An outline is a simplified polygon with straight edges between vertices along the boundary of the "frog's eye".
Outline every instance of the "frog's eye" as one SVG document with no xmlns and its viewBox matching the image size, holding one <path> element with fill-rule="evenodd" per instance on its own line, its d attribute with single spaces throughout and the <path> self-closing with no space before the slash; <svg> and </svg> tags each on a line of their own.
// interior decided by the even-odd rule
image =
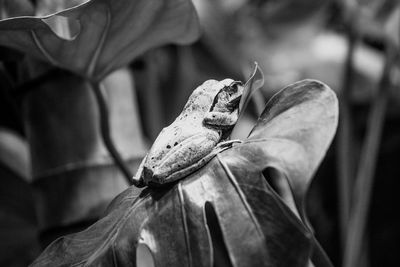
<svg viewBox="0 0 400 267">
<path fill-rule="evenodd" d="M 233 87 L 237 89 L 239 86 L 243 86 L 243 83 L 240 81 L 235 81 L 229 86 L 232 87 Z"/>
<path fill-rule="evenodd" d="M 238 81 L 236 81 L 232 82 L 229 86 L 227 86 L 224 88 L 225 90 L 229 95 L 230 96 L 238 92 L 240 86 L 243 86 L 242 82 Z"/>
</svg>

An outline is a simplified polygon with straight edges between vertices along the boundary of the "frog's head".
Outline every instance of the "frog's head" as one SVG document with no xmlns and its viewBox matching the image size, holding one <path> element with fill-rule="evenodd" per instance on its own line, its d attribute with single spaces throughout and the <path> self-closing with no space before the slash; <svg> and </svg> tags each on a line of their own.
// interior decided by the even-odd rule
<svg viewBox="0 0 400 267">
<path fill-rule="evenodd" d="M 204 125 L 211 128 L 218 130 L 223 137 L 229 134 L 232 129 L 236 123 L 239 117 L 239 107 L 241 98 L 243 94 L 243 87 L 241 82 L 230 80 L 232 79 L 226 79 L 218 83 L 220 88 L 214 99 L 214 101 L 208 113 L 205 114 L 203 121 Z"/>
<path fill-rule="evenodd" d="M 214 102 L 211 108 L 212 111 L 223 112 L 232 112 L 238 109 L 241 98 L 242 97 L 244 88 L 242 82 L 238 81 L 234 81 L 230 79 L 227 79 L 220 82 L 223 83 L 223 86 L 215 97 Z"/>
</svg>

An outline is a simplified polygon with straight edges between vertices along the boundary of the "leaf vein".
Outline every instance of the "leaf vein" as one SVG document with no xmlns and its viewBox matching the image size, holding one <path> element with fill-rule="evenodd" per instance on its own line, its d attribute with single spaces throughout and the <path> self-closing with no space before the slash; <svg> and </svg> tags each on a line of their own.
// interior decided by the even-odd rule
<svg viewBox="0 0 400 267">
<path fill-rule="evenodd" d="M 31 30 L 30 32 L 35 44 L 39 49 L 41 52 L 50 63 L 56 66 L 58 66 L 58 62 L 48 53 L 42 44 L 34 31 L 35 30 Z"/>
<path fill-rule="evenodd" d="M 229 179 L 233 185 L 238 194 L 248 213 L 255 226 L 257 231 L 260 235 L 261 236 L 263 236 L 263 232 L 257 220 L 257 218 L 255 218 L 254 214 L 248 202 L 247 201 L 245 196 L 239 185 L 229 168 L 219 155 L 217 155 L 217 157 Z"/>
<path fill-rule="evenodd" d="M 184 234 L 187 250 L 188 253 L 189 267 L 193 266 L 192 261 L 191 249 L 190 247 L 189 232 L 187 222 L 187 218 L 184 203 L 185 205 L 182 187 L 182 185 L 180 182 L 178 185 L 178 193 L 180 202 L 182 218 L 182 221 L 184 229 Z"/>
<path fill-rule="evenodd" d="M 110 11 L 108 6 L 108 8 L 106 8 L 106 15 L 105 13 L 106 20 L 106 24 L 104 28 L 104 30 L 100 37 L 100 39 L 95 49 L 91 60 L 88 66 L 87 73 L 89 77 L 92 77 L 96 67 L 96 65 L 100 56 L 102 50 L 103 50 L 107 37 L 110 28 L 111 20 L 111 15 Z"/>
</svg>

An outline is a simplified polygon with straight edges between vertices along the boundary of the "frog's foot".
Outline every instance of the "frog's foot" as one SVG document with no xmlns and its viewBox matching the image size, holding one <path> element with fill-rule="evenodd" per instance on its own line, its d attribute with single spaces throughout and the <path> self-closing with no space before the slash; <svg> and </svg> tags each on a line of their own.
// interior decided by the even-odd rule
<svg viewBox="0 0 400 267">
<path fill-rule="evenodd" d="M 133 177 L 132 178 L 132 184 L 137 187 L 140 188 L 145 187 L 146 185 L 143 179 L 139 176 L 135 176 Z"/>
</svg>

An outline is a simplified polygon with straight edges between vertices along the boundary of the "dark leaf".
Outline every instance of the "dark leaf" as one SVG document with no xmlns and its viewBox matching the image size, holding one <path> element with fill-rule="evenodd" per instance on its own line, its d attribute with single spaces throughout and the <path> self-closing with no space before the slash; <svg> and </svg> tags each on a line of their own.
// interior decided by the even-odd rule
<svg viewBox="0 0 400 267">
<path fill-rule="evenodd" d="M 38 238 L 38 229 L 36 213 L 32 187 L 29 183 L 20 177 L 17 172 L 5 165 L 0 161 L 0 179 L 1 183 L 0 190 L 0 252 L 0 266 L 26 266 L 34 260 L 40 254 L 40 248 Z M 25 169 L 28 167 L 21 164 L 20 168 Z M 9 154 L 11 157 L 16 155 Z"/>
<path fill-rule="evenodd" d="M 252 140 L 250 143 L 263 149 L 262 157 L 265 164 L 264 168 L 275 168 L 287 178 L 297 204 L 297 208 L 302 210 L 301 203 L 314 173 L 324 156 L 336 130 L 338 117 L 338 109 L 336 96 L 326 85 L 314 80 L 305 80 L 291 85 L 276 94 L 268 103 L 265 109 L 251 133 L 248 140 Z M 262 140 L 262 145 L 258 144 Z"/>
<path fill-rule="evenodd" d="M 0 21 L 0 44 L 12 47 L 35 57 L 95 80 L 100 80 L 114 70 L 127 64 L 148 49 L 168 43 L 184 44 L 195 40 L 199 35 L 199 27 L 194 8 L 189 0 L 138 0 L 134 1 L 116 0 L 92 0 L 79 5 L 48 16 L 38 17 L 18 17 Z M 54 19 L 67 20 L 69 25 L 76 25 L 70 28 L 70 32 L 64 28 L 62 32 L 57 31 Z"/>
<path fill-rule="evenodd" d="M 153 261 L 155 266 L 307 266 L 312 248 L 312 234 L 305 224 L 290 207 L 290 203 L 285 204 L 284 195 L 279 196 L 272 188 L 263 174 L 269 174 L 265 170 L 272 167 L 277 173 L 281 173 L 288 179 L 296 200 L 303 198 L 312 176 L 323 157 L 333 137 L 337 122 L 337 101 L 333 92 L 325 85 L 316 81 L 306 80 L 289 86 L 278 93 L 268 104 L 248 139 L 242 143 L 220 153 L 204 167 L 178 183 L 165 188 L 144 190 L 139 197 L 135 195 L 134 187 L 126 190 L 111 203 L 105 217 L 85 231 L 58 239 L 44 251 L 40 257 L 34 262 L 32 266 L 137 266 Z"/>
</svg>

